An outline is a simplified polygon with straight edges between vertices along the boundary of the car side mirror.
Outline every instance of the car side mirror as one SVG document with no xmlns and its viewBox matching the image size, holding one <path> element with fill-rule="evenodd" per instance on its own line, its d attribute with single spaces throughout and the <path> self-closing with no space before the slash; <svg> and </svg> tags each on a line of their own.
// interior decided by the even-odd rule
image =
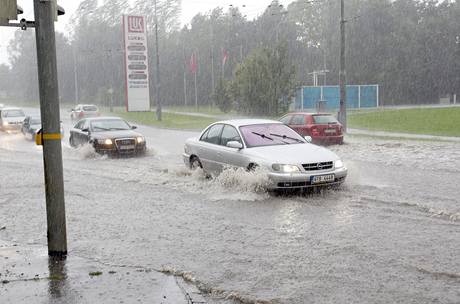
<svg viewBox="0 0 460 304">
<path fill-rule="evenodd" d="M 312 137 L 310 136 L 306 136 L 304 137 L 305 139 L 308 143 L 312 143 Z"/>
<path fill-rule="evenodd" d="M 133 130 L 138 128 L 136 127 L 138 126 L 131 126 L 131 130 L 132 128 Z"/>
<path fill-rule="evenodd" d="M 89 128 L 85 128 L 81 130 L 81 131 L 89 134 L 90 132 Z"/>
<path fill-rule="evenodd" d="M 226 146 L 232 148 L 238 149 L 242 149 L 243 147 L 243 146 L 240 142 L 236 141 L 229 141 Z"/>
</svg>

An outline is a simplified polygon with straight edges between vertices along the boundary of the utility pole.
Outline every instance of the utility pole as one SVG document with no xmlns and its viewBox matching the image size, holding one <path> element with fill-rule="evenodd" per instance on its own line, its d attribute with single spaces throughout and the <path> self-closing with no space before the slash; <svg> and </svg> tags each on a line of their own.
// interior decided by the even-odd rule
<svg viewBox="0 0 460 304">
<path fill-rule="evenodd" d="M 73 55 L 74 71 L 74 80 L 75 104 L 78 104 L 79 102 L 78 85 L 78 78 L 77 67 L 76 54 L 75 47 L 73 47 L 72 50 Z"/>
<path fill-rule="evenodd" d="M 158 35 L 158 26 L 157 5 L 157 0 L 154 1 L 155 19 L 155 33 L 156 55 L 156 79 L 155 84 L 156 108 L 156 112 L 157 120 L 160 121 L 162 120 L 162 108 L 160 98 L 160 58 L 159 54 Z"/>
<path fill-rule="evenodd" d="M 56 15 L 55 11 L 56 7 L 52 1 L 34 0 L 34 5 L 36 40 L 40 103 L 43 137 L 43 152 L 46 199 L 48 254 L 52 256 L 66 257 L 67 252 L 66 226 L 63 173 L 61 139 L 60 128 L 60 116 L 55 39 L 54 20 Z"/>
<path fill-rule="evenodd" d="M 211 80 L 212 92 L 211 96 L 215 96 L 214 95 L 215 91 L 215 87 L 214 68 L 214 36 L 213 23 L 212 25 L 213 20 L 212 19 L 210 20 L 211 24 Z M 212 106 L 215 106 L 215 102 L 214 97 L 212 97 Z"/>
<path fill-rule="evenodd" d="M 186 59 L 187 61 L 185 50 L 185 46 L 183 46 L 184 65 L 184 72 L 183 76 L 184 84 L 184 105 L 187 106 L 187 78 L 186 74 L 187 72 L 187 68 Z"/>
<path fill-rule="evenodd" d="M 346 87 L 345 85 L 346 81 L 345 58 L 345 24 L 346 22 L 344 18 L 344 0 L 341 0 L 341 6 L 340 35 L 341 40 L 340 51 L 340 70 L 339 74 L 340 92 L 340 108 L 338 120 L 339 120 L 343 127 L 344 132 L 346 132 L 347 128 L 346 102 Z"/>
</svg>

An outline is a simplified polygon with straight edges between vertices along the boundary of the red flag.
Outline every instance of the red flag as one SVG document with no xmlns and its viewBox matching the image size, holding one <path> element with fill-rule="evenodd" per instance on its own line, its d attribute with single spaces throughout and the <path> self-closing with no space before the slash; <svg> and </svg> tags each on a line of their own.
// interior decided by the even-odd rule
<svg viewBox="0 0 460 304">
<path fill-rule="evenodd" d="M 197 59 L 195 53 L 192 53 L 190 60 L 189 66 L 190 68 L 190 70 L 194 75 L 197 71 Z"/>
<path fill-rule="evenodd" d="M 225 66 L 226 62 L 228 58 L 228 52 L 224 49 L 222 49 L 222 66 Z"/>
</svg>

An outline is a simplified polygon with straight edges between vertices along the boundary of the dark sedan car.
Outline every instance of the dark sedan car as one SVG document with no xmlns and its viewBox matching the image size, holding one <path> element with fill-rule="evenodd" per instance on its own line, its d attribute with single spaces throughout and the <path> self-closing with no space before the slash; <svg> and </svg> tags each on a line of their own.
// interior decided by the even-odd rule
<svg viewBox="0 0 460 304">
<path fill-rule="evenodd" d="M 146 150 L 146 142 L 144 137 L 139 133 L 135 131 L 136 127 L 128 124 L 125 120 L 115 117 L 94 117 L 80 120 L 70 131 L 69 143 L 73 147 L 81 146 L 88 143 L 92 145 L 97 153 L 113 155 L 136 155 L 143 154 Z"/>
</svg>

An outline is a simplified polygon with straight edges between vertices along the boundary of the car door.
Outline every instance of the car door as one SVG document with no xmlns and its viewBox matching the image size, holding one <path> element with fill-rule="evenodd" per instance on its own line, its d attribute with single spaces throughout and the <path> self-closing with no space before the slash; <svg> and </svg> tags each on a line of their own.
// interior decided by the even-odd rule
<svg viewBox="0 0 460 304">
<path fill-rule="evenodd" d="M 306 121 L 306 116 L 302 114 L 297 114 L 293 116 L 289 126 L 293 129 L 298 133 L 303 136 L 309 135 L 310 134 L 306 134 L 307 130 Z"/>
<path fill-rule="evenodd" d="M 220 137 L 222 132 L 223 127 L 222 123 L 213 125 L 205 132 L 203 134 L 199 141 L 196 153 L 199 157 L 205 171 L 212 172 L 218 172 L 222 169 L 222 165 L 220 161 L 221 155 L 221 150 L 219 145 L 220 141 Z"/>
<path fill-rule="evenodd" d="M 71 131 L 71 136 L 74 144 L 77 145 L 81 145 L 85 143 L 85 135 L 82 129 L 84 129 L 84 126 L 87 122 L 87 120 L 80 120 L 74 127 Z"/>
<path fill-rule="evenodd" d="M 220 146 L 220 157 L 219 162 L 220 160 L 222 166 L 242 167 L 246 167 L 248 164 L 247 158 L 245 157 L 242 149 L 227 147 L 227 143 L 231 141 L 237 141 L 243 145 L 243 142 L 239 133 L 235 127 L 225 124 L 221 135 Z"/>
</svg>

